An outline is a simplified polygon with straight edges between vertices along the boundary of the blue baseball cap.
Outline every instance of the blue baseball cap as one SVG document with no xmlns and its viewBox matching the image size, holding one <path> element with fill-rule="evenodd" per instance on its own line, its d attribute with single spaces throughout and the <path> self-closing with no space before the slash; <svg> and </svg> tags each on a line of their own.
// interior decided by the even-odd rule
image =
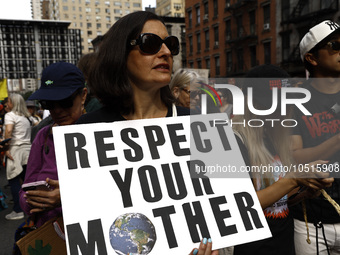
<svg viewBox="0 0 340 255">
<path fill-rule="evenodd" d="M 85 87 L 85 79 L 83 74 L 79 68 L 74 65 L 70 63 L 64 62 L 58 62 L 50 65 L 44 69 L 42 74 L 41 81 L 41 87 L 27 99 L 29 100 L 42 100 L 57 101 L 62 100 L 69 97 L 77 90 Z"/>
</svg>

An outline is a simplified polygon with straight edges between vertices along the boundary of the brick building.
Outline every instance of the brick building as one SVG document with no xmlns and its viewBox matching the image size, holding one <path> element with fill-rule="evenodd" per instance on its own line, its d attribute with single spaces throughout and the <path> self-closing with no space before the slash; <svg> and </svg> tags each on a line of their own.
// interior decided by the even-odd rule
<svg viewBox="0 0 340 255">
<path fill-rule="evenodd" d="M 247 70 L 256 65 L 267 63 L 276 64 L 276 51 L 277 45 L 276 36 L 277 32 L 276 1 L 262 0 L 214 0 L 210 1 L 206 0 L 186 0 L 186 34 L 187 60 L 186 67 L 193 68 L 203 68 L 210 69 L 210 77 L 235 77 L 244 75 Z"/>
</svg>

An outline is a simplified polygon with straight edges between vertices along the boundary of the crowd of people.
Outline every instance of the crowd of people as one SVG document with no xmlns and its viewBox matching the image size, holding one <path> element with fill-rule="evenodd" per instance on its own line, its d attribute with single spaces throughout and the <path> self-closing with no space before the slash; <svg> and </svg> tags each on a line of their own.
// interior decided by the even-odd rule
<svg viewBox="0 0 340 255">
<path fill-rule="evenodd" d="M 179 54 L 180 41 L 174 36 L 170 35 L 161 19 L 153 13 L 140 11 L 125 16 L 117 21 L 104 36 L 98 51 L 84 56 L 77 66 L 64 62 L 54 63 L 43 70 L 40 88 L 25 101 L 20 94 L 11 94 L 0 106 L 0 140 L 9 139 L 0 148 L 3 153 L 1 160 L 5 165 L 13 200 L 13 210 L 5 218 L 9 220 L 21 220 L 26 215 L 32 218 L 38 228 L 54 217 L 62 215 L 62 208 L 52 130 L 53 126 L 121 121 L 151 118 L 173 117 L 201 113 L 200 88 L 203 80 L 198 73 L 187 69 L 179 69 L 173 74 L 173 56 Z M 319 194 L 325 189 L 335 203 L 340 203 L 339 180 L 325 172 L 309 172 L 313 165 L 338 164 L 340 153 L 339 132 L 340 114 L 331 110 L 340 100 L 340 84 L 337 79 L 340 75 L 340 26 L 330 21 L 324 21 L 310 29 L 300 42 L 301 58 L 311 77 L 300 86 L 311 91 L 311 99 L 305 106 L 313 115 L 307 117 L 296 108 L 288 109 L 288 115 L 297 120 L 297 126 L 291 129 L 281 126 L 273 128 L 269 122 L 258 128 L 240 125 L 233 126 L 235 136 L 246 164 L 250 166 L 274 165 L 275 172 L 249 173 L 272 234 L 272 238 L 235 246 L 220 250 L 213 250 L 211 238 L 204 238 L 198 247 L 189 252 L 194 255 L 241 254 L 340 254 L 340 244 L 336 237 L 340 230 L 340 217 L 329 201 Z M 272 89 L 269 83 L 263 82 L 258 83 L 255 78 L 289 78 L 289 74 L 281 68 L 271 65 L 262 65 L 249 70 L 245 77 L 252 82 L 245 82 L 242 88 L 247 99 L 247 88 L 253 88 L 253 104 L 256 109 L 267 109 L 271 107 Z M 235 121 L 265 118 L 282 119 L 279 108 L 269 116 L 256 116 L 245 103 L 245 115 L 233 115 L 233 99 L 229 90 L 221 89 L 217 91 L 222 103 L 219 107 L 208 102 L 208 113 L 225 113 Z M 20 185 L 45 180 L 50 190 L 23 190 Z M 283 165 L 307 164 L 300 173 L 284 173 Z M 317 132 L 310 127 L 316 118 L 321 131 Z M 40 106 L 51 114 L 44 119 Z"/>
</svg>

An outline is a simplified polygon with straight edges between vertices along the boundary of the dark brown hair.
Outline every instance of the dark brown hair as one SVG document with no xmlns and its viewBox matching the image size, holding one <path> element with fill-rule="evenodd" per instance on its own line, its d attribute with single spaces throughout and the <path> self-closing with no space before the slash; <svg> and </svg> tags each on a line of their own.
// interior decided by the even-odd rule
<svg viewBox="0 0 340 255">
<path fill-rule="evenodd" d="M 96 95 L 103 105 L 111 107 L 121 114 L 126 114 L 133 113 L 134 111 L 133 91 L 129 80 L 127 68 L 127 57 L 133 47 L 128 43 L 132 40 L 136 39 L 141 32 L 145 23 L 150 20 L 159 20 L 164 24 L 160 17 L 153 13 L 144 11 L 139 11 L 127 15 L 117 21 L 104 36 L 98 51 L 95 55 L 95 60 L 92 66 L 91 71 L 88 76 L 88 85 L 92 93 Z M 161 99 L 168 107 L 175 101 L 168 86 L 161 88 Z"/>
</svg>

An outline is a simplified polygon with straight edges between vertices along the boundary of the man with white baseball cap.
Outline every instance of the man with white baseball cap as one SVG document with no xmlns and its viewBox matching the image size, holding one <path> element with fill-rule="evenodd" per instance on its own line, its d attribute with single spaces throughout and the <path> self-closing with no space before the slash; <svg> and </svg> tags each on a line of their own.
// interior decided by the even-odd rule
<svg viewBox="0 0 340 255">
<path fill-rule="evenodd" d="M 313 115 L 307 116 L 297 109 L 295 109 L 295 119 L 298 124 L 293 130 L 292 141 L 293 155 L 297 164 L 304 164 L 318 160 L 325 160 L 324 164 L 320 165 L 321 169 L 339 170 L 340 154 L 340 114 L 335 111 L 335 107 L 340 100 L 340 26 L 336 23 L 330 20 L 326 20 L 311 28 L 302 39 L 300 43 L 300 53 L 306 69 L 309 71 L 311 79 L 306 80 L 303 86 L 311 92 L 311 99 L 303 106 Z M 340 244 L 339 240 L 340 230 L 340 217 L 332 205 L 321 195 L 317 197 L 305 199 L 305 206 L 308 224 L 305 220 L 303 204 L 301 203 L 290 208 L 294 219 L 294 237 L 296 254 L 340 254 Z M 339 205 L 340 201 L 340 178 L 330 173 L 330 177 L 335 177 L 332 187 L 325 190 Z"/>
</svg>

